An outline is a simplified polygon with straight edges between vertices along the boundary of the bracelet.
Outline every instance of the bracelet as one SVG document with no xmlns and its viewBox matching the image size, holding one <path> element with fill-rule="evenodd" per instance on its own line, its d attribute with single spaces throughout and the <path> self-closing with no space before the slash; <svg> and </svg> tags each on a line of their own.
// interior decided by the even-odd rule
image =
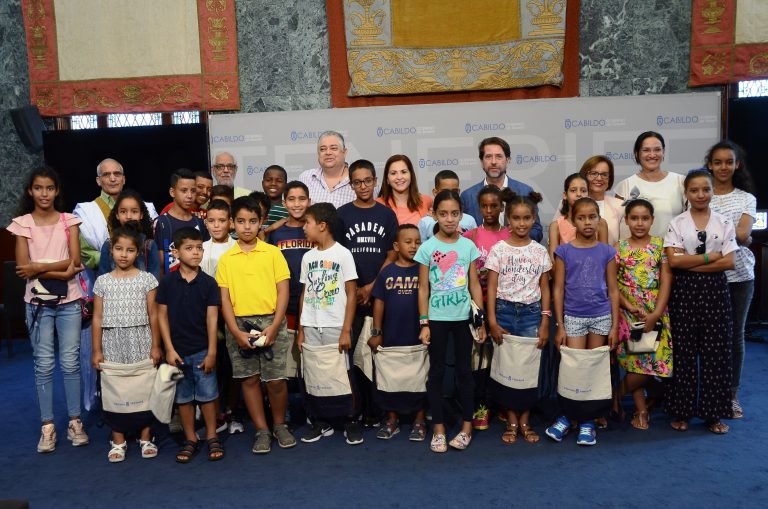
<svg viewBox="0 0 768 509">
<path fill-rule="evenodd" d="M 428 325 L 429 325 L 429 321 L 428 318 L 420 318 L 419 323 L 421 326 Z"/>
<path fill-rule="evenodd" d="M 544 316 L 552 317 L 552 311 L 550 310 L 542 310 L 541 313 L 541 315 L 546 315 Z"/>
<path fill-rule="evenodd" d="M 704 263 L 705 265 L 709 263 L 709 258 L 707 253 L 704 253 L 703 255 L 704 259 Z"/>
<path fill-rule="evenodd" d="M 419 317 L 420 321 L 428 320 L 428 315 L 420 315 Z"/>
</svg>

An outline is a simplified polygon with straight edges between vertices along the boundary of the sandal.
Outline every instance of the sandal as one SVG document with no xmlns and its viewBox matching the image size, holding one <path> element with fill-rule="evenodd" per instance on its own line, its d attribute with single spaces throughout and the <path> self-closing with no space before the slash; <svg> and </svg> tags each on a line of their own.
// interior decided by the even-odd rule
<svg viewBox="0 0 768 509">
<path fill-rule="evenodd" d="M 150 459 L 156 457 L 158 453 L 158 449 L 156 445 L 150 440 L 145 441 L 141 439 L 139 442 L 141 450 L 141 454 L 142 458 L 146 459 Z"/>
<path fill-rule="evenodd" d="M 123 442 L 122 444 L 116 444 L 110 440 L 111 449 L 108 454 L 108 459 L 110 463 L 116 463 L 124 461 L 126 456 L 127 448 L 127 442 Z"/>
<path fill-rule="evenodd" d="M 199 451 L 199 444 L 197 441 L 185 440 L 176 455 L 176 462 L 181 463 L 188 463 L 196 456 Z"/>
<path fill-rule="evenodd" d="M 225 455 L 225 452 L 222 444 L 218 437 L 214 437 L 207 440 L 208 450 L 208 461 L 217 461 L 223 459 Z"/>
<path fill-rule="evenodd" d="M 739 401 L 735 398 L 733 398 L 731 404 L 732 402 L 732 418 L 735 419 L 739 419 L 743 418 L 744 412 L 743 414 L 743 409 Z"/>
<path fill-rule="evenodd" d="M 684 432 L 688 430 L 688 421 L 684 420 L 676 420 L 671 422 L 671 427 L 675 430 L 680 432 Z"/>
<path fill-rule="evenodd" d="M 520 426 L 524 440 L 529 443 L 536 443 L 540 441 L 540 436 L 533 429 L 529 424 L 521 424 Z"/>
<path fill-rule="evenodd" d="M 608 427 L 608 422 L 606 418 L 602 417 L 603 418 L 599 418 L 595 419 L 595 423 L 598 429 L 607 429 Z"/>
<path fill-rule="evenodd" d="M 502 435 L 501 439 L 504 444 L 510 445 L 516 442 L 518 434 L 518 424 L 508 424 L 506 429 Z"/>
<path fill-rule="evenodd" d="M 648 411 L 638 411 L 633 414 L 633 417 L 631 421 L 631 425 L 636 429 L 641 430 L 645 430 L 649 429 L 649 416 Z M 681 429 L 677 431 L 682 431 Z"/>
<path fill-rule="evenodd" d="M 709 431 L 715 434 L 724 434 L 728 433 L 729 429 L 730 429 L 728 425 L 719 420 L 713 420 L 707 422 L 708 427 Z"/>
</svg>

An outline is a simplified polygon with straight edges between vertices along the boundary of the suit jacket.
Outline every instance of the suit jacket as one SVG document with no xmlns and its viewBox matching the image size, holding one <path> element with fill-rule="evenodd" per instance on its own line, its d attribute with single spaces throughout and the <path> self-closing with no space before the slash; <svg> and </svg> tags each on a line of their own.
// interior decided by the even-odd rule
<svg viewBox="0 0 768 509">
<path fill-rule="evenodd" d="M 464 212 L 474 217 L 478 225 L 482 224 L 483 220 L 478 201 L 478 196 L 480 191 L 485 185 L 485 181 L 482 181 L 465 190 L 460 195 Z M 507 186 L 513 190 L 516 194 L 526 196 L 534 189 L 526 184 L 507 177 Z M 530 232 L 530 238 L 540 243 L 543 236 L 543 232 L 537 210 L 534 224 Z"/>
</svg>

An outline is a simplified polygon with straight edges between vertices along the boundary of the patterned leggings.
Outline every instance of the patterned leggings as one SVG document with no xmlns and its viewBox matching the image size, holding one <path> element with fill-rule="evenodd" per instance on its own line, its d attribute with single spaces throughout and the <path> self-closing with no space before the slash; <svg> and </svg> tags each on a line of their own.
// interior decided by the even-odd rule
<svg viewBox="0 0 768 509">
<path fill-rule="evenodd" d="M 685 420 L 697 416 L 705 420 L 727 418 L 732 415 L 731 403 L 732 357 L 732 321 L 729 291 L 725 273 L 700 273 L 676 269 L 669 306 L 672 333 L 674 368 L 671 389 L 667 399 L 666 412 Z"/>
</svg>

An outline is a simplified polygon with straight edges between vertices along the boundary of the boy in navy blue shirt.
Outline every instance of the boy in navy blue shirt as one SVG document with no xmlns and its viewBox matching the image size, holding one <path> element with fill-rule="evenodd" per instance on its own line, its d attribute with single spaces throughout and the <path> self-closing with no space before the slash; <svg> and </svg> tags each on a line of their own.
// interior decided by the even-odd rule
<svg viewBox="0 0 768 509">
<path fill-rule="evenodd" d="M 372 316 L 372 308 L 370 298 L 374 282 L 381 268 L 395 260 L 396 255 L 392 248 L 397 232 L 398 224 L 396 214 L 388 207 L 375 201 L 374 192 L 377 182 L 374 165 L 369 161 L 361 159 L 350 164 L 349 169 L 350 184 L 356 195 L 355 200 L 338 208 L 340 231 L 335 236 L 337 241 L 352 253 L 358 275 L 357 304 L 356 314 L 352 329 L 352 346 L 350 354 L 354 352 L 366 316 Z M 373 404 L 372 389 L 367 379 L 360 373 L 357 377 L 361 390 L 361 406 L 364 417 L 364 426 L 376 426 L 381 412 Z"/>
<path fill-rule="evenodd" d="M 419 264 L 414 261 L 414 257 L 421 243 L 420 233 L 416 225 L 404 224 L 399 227 L 397 238 L 393 246 L 398 257 L 396 261 L 384 267 L 377 278 L 372 291 L 373 302 L 373 324 L 371 337 L 368 343 L 375 354 L 379 346 L 408 346 L 420 344 L 419 333 L 418 291 L 419 285 Z M 397 412 L 388 411 L 388 417 L 377 433 L 377 438 L 388 439 L 399 432 L 399 422 Z M 424 441 L 426 434 L 425 416 L 423 408 L 417 412 L 409 437 L 410 441 Z"/>
<path fill-rule="evenodd" d="M 191 227 L 201 232 L 203 240 L 208 240 L 209 236 L 203 219 L 193 215 L 192 210 L 196 208 L 196 199 L 197 193 L 195 175 L 190 169 L 181 168 L 175 171 L 171 176 L 169 193 L 173 199 L 172 207 L 165 213 L 159 216 L 156 223 L 154 237 L 159 251 L 161 274 L 177 270 L 179 263 L 178 259 L 173 255 L 174 247 L 173 240 L 175 232 L 181 228 Z"/>
<path fill-rule="evenodd" d="M 176 456 L 176 462 L 187 463 L 197 454 L 199 446 L 194 424 L 195 413 L 194 404 L 198 402 L 205 422 L 209 461 L 215 461 L 224 458 L 224 450 L 216 432 L 216 414 L 215 403 L 219 396 L 215 369 L 217 352 L 217 324 L 221 295 L 219 288 L 215 280 L 200 269 L 203 252 L 203 241 L 201 232 L 189 226 L 176 231 L 173 237 L 173 256 L 179 261 L 179 268 L 162 279 L 157 291 L 156 300 L 158 307 L 159 326 L 169 364 L 181 367 L 185 376 L 177 385 L 175 401 L 178 405 L 185 441 Z"/>
<path fill-rule="evenodd" d="M 289 299 L 286 315 L 288 329 L 297 331 L 298 325 L 299 302 L 302 289 L 300 281 L 301 263 L 303 255 L 314 247 L 314 243 L 308 240 L 304 231 L 304 225 L 306 224 L 305 213 L 310 204 L 309 191 L 306 185 L 300 181 L 292 181 L 285 185 L 284 198 L 284 205 L 288 212 L 288 217 L 275 223 L 276 229 L 269 234 L 269 242 L 280 249 L 288 264 L 291 276 Z"/>
</svg>

